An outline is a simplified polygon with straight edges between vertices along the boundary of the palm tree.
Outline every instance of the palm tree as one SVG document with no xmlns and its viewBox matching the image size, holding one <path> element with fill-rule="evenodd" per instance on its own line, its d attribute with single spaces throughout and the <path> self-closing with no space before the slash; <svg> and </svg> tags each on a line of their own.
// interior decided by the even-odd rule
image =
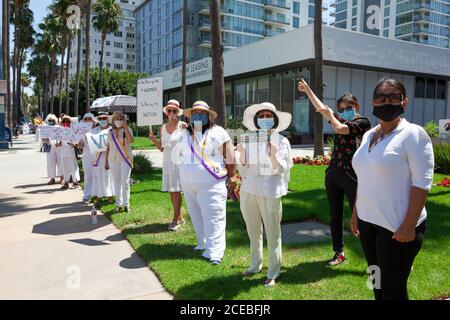
<svg viewBox="0 0 450 320">
<path fill-rule="evenodd" d="M 27 63 L 27 68 L 30 75 L 35 78 L 35 84 L 41 84 L 37 87 L 42 90 L 43 102 L 41 109 L 41 112 L 44 112 L 46 115 L 49 111 L 48 104 L 48 97 L 49 71 L 51 68 L 51 61 L 49 55 L 49 43 L 47 42 L 51 40 L 42 33 L 37 35 L 36 40 L 31 57 L 31 60 Z"/>
<path fill-rule="evenodd" d="M 116 3 L 115 0 L 98 0 L 93 7 L 93 12 L 96 14 L 93 18 L 93 27 L 101 33 L 101 38 L 102 42 L 101 47 L 100 66 L 99 81 L 99 85 L 97 97 L 99 98 L 102 97 L 103 75 L 103 67 L 104 47 L 106 39 L 108 33 L 113 32 L 117 32 L 119 29 L 119 20 L 122 16 L 122 10 L 119 4 Z"/>
<path fill-rule="evenodd" d="M 33 45 L 34 39 L 33 37 L 35 32 L 33 26 L 33 13 L 29 7 L 29 0 L 14 0 L 12 3 L 14 29 L 14 49 L 13 68 L 14 72 L 13 81 L 14 94 L 13 94 L 15 103 L 13 104 L 14 108 L 13 112 L 14 114 L 14 121 L 19 121 L 23 113 L 23 109 L 21 103 L 21 76 L 23 64 L 26 59 L 26 51 Z"/>
<path fill-rule="evenodd" d="M 72 2 L 68 0 L 57 0 L 48 7 L 54 15 L 57 16 L 59 25 L 60 44 L 61 44 L 60 50 L 61 58 L 59 78 L 59 94 L 58 92 L 59 100 L 59 106 L 58 110 L 60 115 L 62 112 L 62 105 L 63 101 L 62 96 L 63 83 L 64 69 L 64 60 L 66 49 L 68 45 L 69 30 L 67 26 L 67 9 Z M 66 66 L 68 72 L 68 63 Z M 69 113 L 67 109 L 66 111 L 67 115 Z M 66 81 L 67 84 L 67 78 Z"/>
<path fill-rule="evenodd" d="M 314 66 L 314 91 L 319 99 L 323 102 L 323 55 L 322 32 L 322 0 L 315 0 L 314 40 L 315 55 Z M 321 114 L 315 111 L 314 116 L 314 157 L 324 154 L 323 127 L 323 119 Z"/>
<path fill-rule="evenodd" d="M 217 124 L 225 128 L 226 128 L 226 104 L 223 65 L 223 47 L 221 39 L 221 32 L 219 6 L 219 0 L 210 0 L 211 32 L 212 60 L 212 76 L 213 98 L 213 104 L 217 113 Z"/>
<path fill-rule="evenodd" d="M 86 0 L 85 15 L 86 21 L 85 19 L 86 29 L 86 42 L 85 65 L 85 90 L 86 112 L 88 112 L 90 108 L 90 88 L 89 79 L 90 57 L 90 34 L 91 18 L 91 14 L 92 0 Z"/>
<path fill-rule="evenodd" d="M 82 32 L 81 25 L 77 32 L 77 59 L 76 74 L 75 87 L 74 108 L 74 115 L 78 117 L 79 109 L 79 86 L 80 82 L 81 60 L 81 56 L 82 36 Z M 83 0 L 78 0 L 77 3 L 80 8 L 83 8 L 82 3 L 83 5 Z M 82 10 L 81 13 L 83 15 L 84 10 Z"/>
<path fill-rule="evenodd" d="M 43 35 L 44 41 L 47 45 L 47 48 L 45 50 L 50 57 L 51 62 L 49 75 L 50 81 L 50 108 L 49 112 L 54 114 L 54 85 L 56 77 L 56 70 L 55 66 L 57 61 L 57 55 L 60 51 L 60 40 L 58 34 L 60 26 L 59 23 L 58 18 L 52 14 L 48 14 L 43 20 L 43 21 L 39 26 L 40 29 L 43 30 Z"/>
<path fill-rule="evenodd" d="M 28 74 L 23 72 L 21 74 L 21 80 L 20 78 L 21 86 L 21 97 L 22 101 L 24 101 L 23 99 L 25 94 L 24 92 L 25 88 L 31 85 L 31 80 Z M 27 110 L 25 108 L 25 104 L 24 106 L 24 113 L 27 114 Z"/>
<path fill-rule="evenodd" d="M 3 79 L 5 79 L 8 85 L 10 82 L 10 50 L 9 43 L 10 21 L 10 16 L 9 12 L 10 6 L 10 0 L 2 0 L 2 23 L 3 29 L 2 35 L 3 53 L 2 51 L 3 59 Z M 7 85 L 7 92 L 5 98 L 6 124 L 10 127 L 12 126 L 11 109 L 11 96 L 10 87 L 11 86 Z"/>
</svg>

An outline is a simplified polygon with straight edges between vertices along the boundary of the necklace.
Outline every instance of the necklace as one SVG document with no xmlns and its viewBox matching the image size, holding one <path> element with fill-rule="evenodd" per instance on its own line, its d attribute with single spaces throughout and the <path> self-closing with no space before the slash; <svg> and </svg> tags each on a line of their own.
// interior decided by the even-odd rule
<svg viewBox="0 0 450 320">
<path fill-rule="evenodd" d="M 369 146 L 369 152 L 381 141 L 386 137 L 390 135 L 395 129 L 399 125 L 400 121 L 398 121 L 391 127 L 385 130 L 382 129 L 381 125 L 378 127 L 372 137 L 371 142 Z"/>
</svg>

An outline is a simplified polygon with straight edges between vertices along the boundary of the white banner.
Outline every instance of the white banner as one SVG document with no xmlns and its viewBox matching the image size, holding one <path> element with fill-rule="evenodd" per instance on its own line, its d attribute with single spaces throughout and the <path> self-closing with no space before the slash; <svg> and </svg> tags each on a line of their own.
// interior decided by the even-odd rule
<svg viewBox="0 0 450 320">
<path fill-rule="evenodd" d="M 138 80 L 137 89 L 137 126 L 162 125 L 163 123 L 163 114 L 162 110 L 163 104 L 163 77 L 155 77 L 151 78 L 143 79 Z"/>
<path fill-rule="evenodd" d="M 95 154 L 101 152 L 107 151 L 108 137 L 109 133 L 109 129 L 105 129 L 98 133 L 94 133 L 94 134 L 90 132 L 86 134 L 90 152 L 91 154 Z"/>
</svg>

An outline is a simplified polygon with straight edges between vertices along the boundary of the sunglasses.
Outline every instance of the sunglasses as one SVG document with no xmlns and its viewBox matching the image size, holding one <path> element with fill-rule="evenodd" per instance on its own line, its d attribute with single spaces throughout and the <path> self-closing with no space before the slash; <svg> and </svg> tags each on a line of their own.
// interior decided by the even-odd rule
<svg viewBox="0 0 450 320">
<path fill-rule="evenodd" d="M 404 96 L 400 93 L 392 93 L 388 94 L 378 93 L 374 95 L 373 102 L 376 104 L 382 104 L 387 102 L 396 104 L 400 103 L 404 100 Z"/>
<path fill-rule="evenodd" d="M 173 113 L 174 114 L 178 114 L 178 110 L 174 109 L 169 109 L 165 111 L 168 113 L 166 114 L 169 114 Z"/>
</svg>

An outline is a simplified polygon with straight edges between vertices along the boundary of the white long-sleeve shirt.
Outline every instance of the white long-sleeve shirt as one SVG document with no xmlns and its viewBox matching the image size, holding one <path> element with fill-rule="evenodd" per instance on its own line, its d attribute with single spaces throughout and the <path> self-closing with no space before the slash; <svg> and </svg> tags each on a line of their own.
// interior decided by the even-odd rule
<svg viewBox="0 0 450 320">
<path fill-rule="evenodd" d="M 434 166 L 434 158 L 431 140 L 423 128 L 417 125 L 409 123 L 406 119 L 402 119 L 394 131 L 376 144 L 369 153 L 370 142 L 377 127 L 370 130 L 363 136 L 362 144 L 353 157 L 353 166 L 358 178 L 358 182 L 356 206 L 358 217 L 362 220 L 382 227 L 395 233 L 404 221 L 409 205 L 409 200 L 411 187 L 416 187 L 429 191 L 432 185 Z M 427 213 L 424 207 L 418 221 L 417 226 L 426 219 Z"/>
<path fill-rule="evenodd" d="M 265 150 L 265 154 L 261 155 L 262 164 L 250 164 L 242 165 L 240 159 L 240 155 L 237 155 L 237 159 L 238 169 L 243 179 L 241 187 L 241 191 L 260 196 L 273 199 L 279 198 L 287 194 L 288 190 L 288 185 L 290 178 L 290 171 L 293 165 L 291 154 L 291 149 L 289 140 L 275 132 L 271 138 L 272 143 L 276 145 L 278 150 L 275 154 L 276 161 L 278 165 L 277 167 L 273 168 L 269 153 L 267 142 L 261 143 L 261 150 Z M 272 173 L 268 173 L 267 166 L 268 164 L 271 168 Z"/>
</svg>

